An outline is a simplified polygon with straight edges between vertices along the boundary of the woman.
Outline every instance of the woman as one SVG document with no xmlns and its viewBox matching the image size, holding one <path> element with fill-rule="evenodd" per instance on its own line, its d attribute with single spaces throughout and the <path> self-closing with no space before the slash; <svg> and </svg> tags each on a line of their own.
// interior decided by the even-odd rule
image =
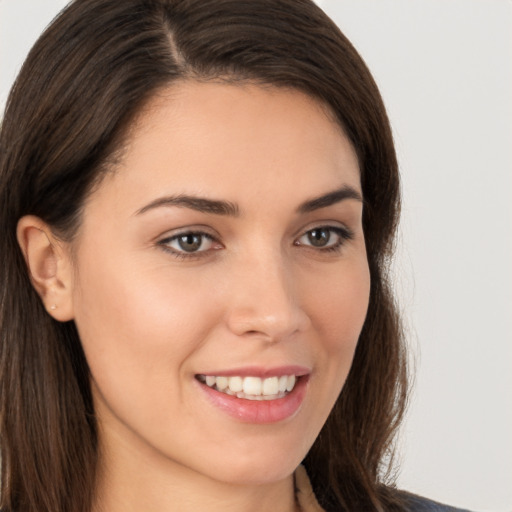
<svg viewBox="0 0 512 512">
<path fill-rule="evenodd" d="M 363 61 L 333 23 L 310 0 L 76 0 L 55 20 L 31 51 L 10 96 L 1 131 L 0 189 L 2 194 L 1 375 L 2 510 L 10 511 L 251 510 L 428 510 L 436 504 L 396 491 L 385 479 L 394 434 L 403 414 L 406 398 L 406 368 L 400 326 L 385 276 L 399 210 L 399 179 L 390 129 L 380 95 Z"/>
</svg>

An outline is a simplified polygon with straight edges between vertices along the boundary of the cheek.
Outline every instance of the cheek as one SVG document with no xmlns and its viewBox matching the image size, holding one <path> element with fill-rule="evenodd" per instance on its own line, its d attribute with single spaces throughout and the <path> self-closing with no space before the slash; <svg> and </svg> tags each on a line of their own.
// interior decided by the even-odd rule
<svg viewBox="0 0 512 512">
<path fill-rule="evenodd" d="M 206 334 L 208 320 L 213 314 L 210 301 L 199 282 L 192 288 L 186 280 L 161 269 L 146 268 L 134 261 L 126 261 L 116 258 L 109 262 L 108 258 L 103 258 L 101 268 L 85 263 L 81 265 L 75 300 L 75 320 L 93 379 L 104 395 L 115 396 L 115 402 L 119 403 L 126 396 L 126 406 L 135 396 L 147 401 L 147 386 L 153 382 L 152 395 L 156 401 L 159 393 L 165 393 L 164 382 L 166 388 L 178 381 L 187 357 L 196 349 Z M 197 311 L 201 311 L 202 322 L 197 321 Z"/>
<path fill-rule="evenodd" d="M 158 345 L 159 341 L 170 340 L 185 327 L 191 328 L 195 323 L 190 323 L 190 318 L 198 308 L 206 308 L 208 303 L 207 295 L 203 293 L 201 283 L 195 282 L 191 287 L 188 280 L 171 273 L 164 268 L 152 268 L 131 260 L 124 261 L 117 259 L 112 263 L 106 258 L 102 258 L 100 266 L 89 265 L 87 262 L 81 265 L 74 298 L 75 318 L 78 325 L 84 327 L 84 339 L 93 341 L 98 337 L 124 340 L 123 349 L 128 348 L 125 343 L 141 345 L 148 348 L 152 345 Z"/>
<path fill-rule="evenodd" d="M 317 339 L 317 355 L 322 362 L 318 367 L 322 369 L 315 377 L 320 384 L 321 394 L 324 400 L 325 408 L 322 415 L 322 424 L 326 419 L 344 385 L 352 364 L 356 347 L 367 313 L 370 289 L 370 277 L 366 258 L 349 262 L 340 268 L 340 273 L 331 277 L 323 292 L 311 297 L 314 308 L 312 315 L 312 321 L 316 327 Z"/>
<path fill-rule="evenodd" d="M 370 278 L 366 259 L 359 261 L 350 262 L 341 269 L 338 275 L 334 274 L 326 281 L 326 285 L 316 294 L 310 294 L 312 307 L 312 320 L 316 326 L 326 352 L 330 356 L 338 354 L 349 354 L 353 353 L 367 313 L 370 289 Z"/>
<path fill-rule="evenodd" d="M 307 307 L 312 324 L 314 356 L 317 363 L 310 381 L 311 394 L 309 398 L 311 410 L 315 412 L 309 417 L 305 430 L 305 450 L 309 449 L 328 417 L 344 385 L 352 364 L 355 351 L 361 330 L 365 320 L 368 306 L 370 283 L 370 278 L 366 258 L 344 262 L 332 269 L 324 276 L 317 275 L 316 279 L 307 281 L 308 298 Z"/>
</svg>

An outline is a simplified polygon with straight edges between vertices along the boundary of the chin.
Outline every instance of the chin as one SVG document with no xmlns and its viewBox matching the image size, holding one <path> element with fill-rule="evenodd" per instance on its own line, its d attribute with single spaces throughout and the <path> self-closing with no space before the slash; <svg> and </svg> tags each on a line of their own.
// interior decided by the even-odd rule
<svg viewBox="0 0 512 512">
<path fill-rule="evenodd" d="M 283 464 L 276 466 L 264 462 L 252 461 L 250 464 L 236 465 L 229 468 L 224 467 L 218 471 L 214 476 L 215 479 L 231 485 L 247 486 L 262 485 L 266 485 L 278 482 L 284 480 L 292 475 L 297 467 L 300 463 L 300 461 L 287 464 Z"/>
<path fill-rule="evenodd" d="M 208 463 L 208 472 L 217 480 L 234 485 L 264 485 L 284 480 L 290 476 L 305 457 L 307 450 L 299 450 L 300 443 L 296 443 L 293 448 L 287 443 L 278 448 L 273 443 L 263 442 L 255 449 L 234 449 L 229 457 L 227 452 L 224 457 L 220 457 L 217 464 Z"/>
</svg>

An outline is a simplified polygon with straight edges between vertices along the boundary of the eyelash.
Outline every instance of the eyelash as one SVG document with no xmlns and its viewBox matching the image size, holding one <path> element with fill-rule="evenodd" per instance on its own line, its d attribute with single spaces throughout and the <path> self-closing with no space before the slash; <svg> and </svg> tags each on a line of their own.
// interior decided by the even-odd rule
<svg viewBox="0 0 512 512">
<path fill-rule="evenodd" d="M 324 247 L 316 247 L 312 245 L 306 245 L 311 249 L 319 251 L 323 253 L 335 252 L 339 252 L 346 242 L 352 240 L 354 237 L 354 233 L 350 230 L 344 227 L 324 225 L 320 225 L 308 230 L 295 241 L 293 245 L 304 245 L 299 242 L 299 240 L 316 231 L 323 231 L 321 230 L 329 231 L 329 241 L 333 233 L 338 236 L 338 240 L 330 246 Z"/>
<path fill-rule="evenodd" d="M 345 227 L 322 225 L 308 230 L 302 234 L 299 238 L 294 241 L 294 246 L 303 246 L 318 252 L 323 253 L 339 252 L 346 242 L 352 240 L 354 236 L 353 232 Z M 216 239 L 208 233 L 200 231 L 192 231 L 185 231 L 159 241 L 158 244 L 164 250 L 179 259 L 191 259 L 203 257 L 207 253 L 214 249 L 209 249 L 198 251 L 194 251 L 188 252 L 184 250 L 175 249 L 170 247 L 171 242 L 177 242 L 180 238 L 189 237 L 201 237 L 200 248 L 206 240 L 214 244 L 218 243 Z M 314 245 L 301 243 L 300 240 L 316 231 L 322 231 L 324 230 L 329 232 L 328 244 L 333 233 L 337 236 L 338 240 L 331 245 L 324 247 L 315 247 Z"/>
<path fill-rule="evenodd" d="M 201 237 L 201 242 L 200 246 L 202 246 L 205 240 L 215 243 L 216 239 L 211 235 L 205 232 L 192 230 L 190 231 L 185 231 L 164 239 L 158 242 L 158 245 L 173 256 L 179 259 L 189 259 L 198 258 L 203 256 L 210 250 L 194 251 L 189 252 L 182 250 L 174 249 L 170 247 L 170 243 L 177 241 L 181 238 L 188 237 Z"/>
</svg>

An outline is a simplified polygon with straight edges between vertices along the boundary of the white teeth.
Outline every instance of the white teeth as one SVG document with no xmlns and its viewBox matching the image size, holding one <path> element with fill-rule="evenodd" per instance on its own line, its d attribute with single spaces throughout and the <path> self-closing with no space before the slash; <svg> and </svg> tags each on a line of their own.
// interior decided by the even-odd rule
<svg viewBox="0 0 512 512">
<path fill-rule="evenodd" d="M 230 377 L 228 380 L 229 384 L 228 385 L 230 390 L 234 393 L 235 393 L 239 392 L 243 390 L 243 379 L 240 377 Z"/>
<path fill-rule="evenodd" d="M 292 376 L 288 376 L 287 381 L 286 391 L 290 392 L 294 387 L 295 385 L 296 379 L 295 375 L 290 375 Z"/>
<path fill-rule="evenodd" d="M 247 377 L 243 379 L 243 390 L 244 394 L 249 395 L 261 395 L 262 389 L 262 379 L 255 377 Z"/>
<path fill-rule="evenodd" d="M 288 377 L 284 375 L 279 378 L 279 392 L 286 392 Z"/>
<path fill-rule="evenodd" d="M 228 378 L 226 377 L 220 376 L 222 377 L 217 377 L 215 378 L 215 382 L 216 386 L 219 391 L 224 391 L 228 386 L 229 385 Z"/>
<path fill-rule="evenodd" d="M 210 387 L 227 394 L 241 398 L 252 400 L 270 400 L 284 397 L 287 392 L 292 392 L 297 380 L 295 375 L 287 375 L 263 378 L 251 376 L 245 377 L 238 376 L 228 377 L 222 376 L 200 375 L 199 380 Z"/>
<path fill-rule="evenodd" d="M 263 395 L 273 395 L 278 394 L 279 390 L 279 381 L 278 377 L 270 377 L 272 378 L 267 378 L 263 380 Z"/>
</svg>

